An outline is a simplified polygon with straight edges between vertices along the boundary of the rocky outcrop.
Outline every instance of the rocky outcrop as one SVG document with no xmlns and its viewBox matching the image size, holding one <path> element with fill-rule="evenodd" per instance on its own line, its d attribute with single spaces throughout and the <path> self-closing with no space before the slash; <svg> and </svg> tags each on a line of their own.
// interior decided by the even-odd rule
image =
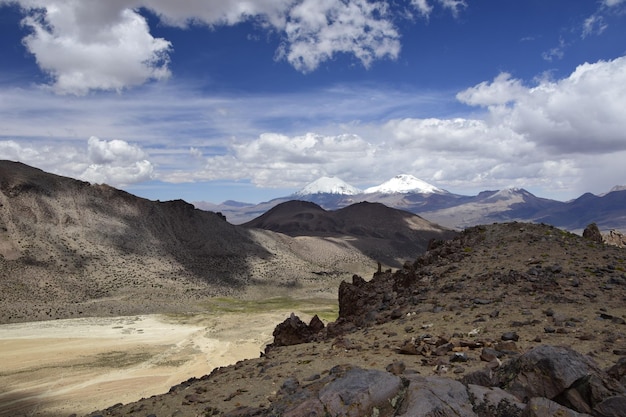
<svg viewBox="0 0 626 417">
<path fill-rule="evenodd" d="M 289 318 L 277 325 L 273 332 L 274 342 L 266 346 L 266 352 L 276 347 L 294 345 L 313 341 L 316 337 L 325 327 L 324 323 L 319 318 L 317 315 L 313 317 L 308 325 L 292 312 Z"/>
<path fill-rule="evenodd" d="M 469 376 L 461 381 L 438 376 L 424 376 L 408 372 L 397 375 L 391 372 L 364 369 L 348 365 L 338 366 L 330 370 L 327 376 L 308 384 L 292 379 L 286 380 L 278 392 L 270 408 L 246 409 L 244 414 L 225 414 L 229 415 L 288 416 L 351 416 L 472 417 L 590 416 L 601 417 L 615 417 L 626 416 L 626 388 L 607 373 L 598 368 L 590 358 L 567 347 L 540 346 L 506 363 L 491 376 L 489 386 L 482 386 L 466 382 L 477 379 Z M 388 369 L 398 369 L 392 365 Z"/>
<path fill-rule="evenodd" d="M 592 241 L 599 243 L 603 243 L 603 238 L 601 233 L 596 223 L 591 223 L 584 229 L 583 233 L 583 237 Z"/>
<path fill-rule="evenodd" d="M 616 230 L 610 230 L 609 232 L 603 235 L 603 242 L 607 244 L 616 246 L 621 247 L 626 247 L 626 235 Z"/>
</svg>

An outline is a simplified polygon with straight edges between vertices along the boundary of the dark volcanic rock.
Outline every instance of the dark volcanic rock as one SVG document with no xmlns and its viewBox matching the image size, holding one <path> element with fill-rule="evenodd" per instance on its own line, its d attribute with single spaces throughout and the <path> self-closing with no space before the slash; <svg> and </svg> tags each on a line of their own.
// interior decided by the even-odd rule
<svg viewBox="0 0 626 417">
<path fill-rule="evenodd" d="M 580 412 L 590 413 L 596 405 L 610 397 L 624 395 L 626 389 L 602 370 L 589 358 L 569 348 L 548 346 L 543 345 L 535 348 L 497 370 L 493 385 L 503 387 L 524 402 L 533 397 L 545 397 Z"/>
<path fill-rule="evenodd" d="M 591 223 L 584 229 L 583 233 L 583 237 L 598 243 L 603 243 L 603 237 L 596 223 Z"/>
<path fill-rule="evenodd" d="M 316 314 L 308 325 L 299 318 L 293 312 L 288 319 L 277 325 L 273 332 L 274 342 L 266 347 L 266 351 L 274 347 L 295 345 L 312 341 L 317 333 L 324 329 L 324 325 Z"/>
<path fill-rule="evenodd" d="M 398 415 L 407 417 L 422 416 L 455 417 L 477 417 L 473 411 L 466 387 L 461 383 L 448 378 L 434 377 L 424 377 L 416 375 L 409 377 L 409 384 L 403 405 Z"/>
</svg>

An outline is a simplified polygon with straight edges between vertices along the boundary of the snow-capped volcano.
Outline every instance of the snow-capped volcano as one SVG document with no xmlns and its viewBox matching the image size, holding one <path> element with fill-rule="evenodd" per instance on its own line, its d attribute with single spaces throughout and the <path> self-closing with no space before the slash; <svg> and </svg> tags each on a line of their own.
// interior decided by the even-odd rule
<svg viewBox="0 0 626 417">
<path fill-rule="evenodd" d="M 360 194 L 361 190 L 351 185 L 336 177 L 322 177 L 309 184 L 299 191 L 294 194 L 296 196 L 303 196 L 319 194 L 355 195 Z"/>
<path fill-rule="evenodd" d="M 433 193 L 441 193 L 445 191 L 438 188 L 411 175 L 405 174 L 398 175 L 378 186 L 368 188 L 364 191 L 366 194 L 375 193 L 395 194 L 414 193 L 430 194 Z"/>
</svg>

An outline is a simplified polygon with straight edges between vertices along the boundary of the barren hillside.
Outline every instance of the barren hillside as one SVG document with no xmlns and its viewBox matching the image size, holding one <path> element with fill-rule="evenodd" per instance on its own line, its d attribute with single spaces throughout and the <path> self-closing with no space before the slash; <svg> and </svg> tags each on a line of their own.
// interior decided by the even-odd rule
<svg viewBox="0 0 626 417">
<path fill-rule="evenodd" d="M 251 230 L 229 224 L 220 214 L 196 209 L 182 200 L 162 202 L 143 199 L 105 185 L 95 185 L 47 173 L 20 163 L 0 160 L 0 323 L 91 316 L 112 316 L 130 314 L 196 310 L 203 308 L 198 302 L 216 295 L 235 295 L 241 298 L 335 296 L 338 282 L 374 267 L 379 259 L 371 259 L 348 239 L 305 236 L 295 238 L 265 230 Z"/>
<path fill-rule="evenodd" d="M 300 416 L 305 415 L 456 416 L 479 417 L 577 415 L 626 416 L 626 368 L 626 250 L 606 245 L 545 225 L 510 223 L 470 228 L 451 241 L 442 242 L 405 268 L 392 273 L 375 274 L 369 282 L 357 276 L 339 287 L 339 320 L 325 326 L 314 319 L 307 325 L 292 315 L 274 330 L 274 344 L 258 359 L 242 361 L 233 366 L 217 369 L 207 376 L 183 382 L 164 394 L 126 405 L 120 404 L 91 415 L 124 416 L 139 412 L 148 415 Z"/>
</svg>

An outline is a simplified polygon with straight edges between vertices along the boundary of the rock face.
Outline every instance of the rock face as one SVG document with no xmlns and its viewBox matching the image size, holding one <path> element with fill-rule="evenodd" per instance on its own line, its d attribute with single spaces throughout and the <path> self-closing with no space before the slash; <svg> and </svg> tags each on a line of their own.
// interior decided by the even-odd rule
<svg viewBox="0 0 626 417">
<path fill-rule="evenodd" d="M 616 230 L 610 230 L 609 232 L 603 235 L 603 239 L 604 243 L 620 247 L 626 247 L 626 236 L 622 233 Z"/>
<path fill-rule="evenodd" d="M 274 416 L 350 416 L 455 417 L 590 416 L 603 417 L 626 416 L 626 389 L 598 367 L 588 358 L 571 349 L 562 347 L 540 346 L 513 360 L 502 367 L 492 379 L 490 386 L 481 386 L 438 376 L 423 376 L 415 374 L 402 374 L 398 376 L 388 372 L 364 369 L 347 365 L 335 367 L 329 371 L 328 376 L 306 385 L 296 380 L 286 380 L 270 408 L 245 409 L 245 414 L 229 413 L 225 415 Z"/>
<path fill-rule="evenodd" d="M 603 238 L 601 233 L 598 227 L 595 223 L 591 223 L 584 229 L 583 233 L 583 237 L 587 239 L 591 240 L 595 242 L 601 243 L 603 242 Z"/>
<path fill-rule="evenodd" d="M 289 346 L 313 341 L 318 333 L 324 329 L 325 325 L 316 314 L 308 325 L 305 323 L 298 317 L 292 313 L 290 317 L 276 327 L 273 333 L 274 342 L 266 347 L 266 351 L 279 346 Z"/>
</svg>

